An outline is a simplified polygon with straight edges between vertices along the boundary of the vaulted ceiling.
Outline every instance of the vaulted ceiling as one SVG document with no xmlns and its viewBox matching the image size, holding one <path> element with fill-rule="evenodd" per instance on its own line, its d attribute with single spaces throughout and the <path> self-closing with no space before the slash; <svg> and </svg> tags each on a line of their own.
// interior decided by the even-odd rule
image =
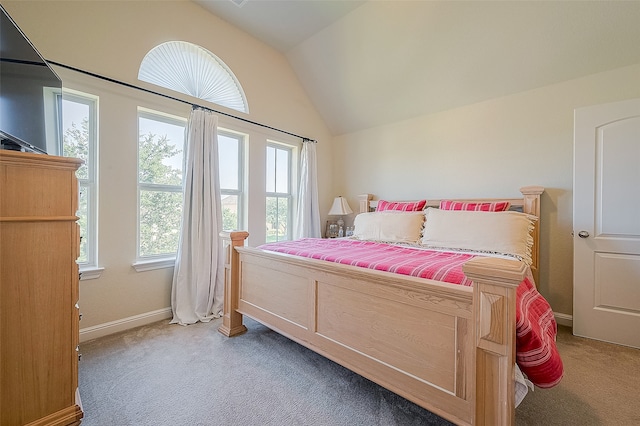
<svg viewBox="0 0 640 426">
<path fill-rule="evenodd" d="M 221 18 L 235 25 L 282 52 L 286 57 L 332 133 L 337 135 L 450 109 L 629 65 L 640 63 L 640 1 L 429 1 L 377 0 L 363 1 L 297 0 L 193 0 Z"/>
</svg>

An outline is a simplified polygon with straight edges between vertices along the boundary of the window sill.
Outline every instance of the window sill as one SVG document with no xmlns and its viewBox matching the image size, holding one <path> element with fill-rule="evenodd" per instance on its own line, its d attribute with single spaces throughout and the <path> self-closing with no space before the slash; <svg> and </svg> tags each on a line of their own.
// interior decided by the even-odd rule
<svg viewBox="0 0 640 426">
<path fill-rule="evenodd" d="M 176 260 L 174 256 L 170 258 L 165 258 L 149 260 L 136 261 L 132 265 L 137 272 L 141 272 L 159 269 L 174 267 Z"/>
<path fill-rule="evenodd" d="M 88 280 L 97 279 L 101 277 L 101 275 L 105 268 L 100 267 L 96 267 L 90 266 L 92 267 L 80 268 L 79 271 L 80 275 L 80 279 L 81 281 Z"/>
</svg>

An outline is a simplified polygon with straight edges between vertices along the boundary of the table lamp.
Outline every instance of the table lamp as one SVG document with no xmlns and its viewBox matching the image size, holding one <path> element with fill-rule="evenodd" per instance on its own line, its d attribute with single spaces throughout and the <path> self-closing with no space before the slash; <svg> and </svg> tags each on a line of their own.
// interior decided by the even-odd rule
<svg viewBox="0 0 640 426">
<path fill-rule="evenodd" d="M 340 216 L 337 222 L 338 226 L 338 237 L 344 237 L 344 222 L 342 216 L 344 215 L 353 213 L 353 212 L 345 198 L 341 196 L 339 196 L 334 199 L 333 205 L 327 215 L 334 216 Z"/>
</svg>

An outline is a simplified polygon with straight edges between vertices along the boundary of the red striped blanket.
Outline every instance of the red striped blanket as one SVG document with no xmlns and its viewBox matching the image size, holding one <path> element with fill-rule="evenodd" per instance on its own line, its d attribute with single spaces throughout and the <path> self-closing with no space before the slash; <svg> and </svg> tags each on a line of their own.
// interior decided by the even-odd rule
<svg viewBox="0 0 640 426">
<path fill-rule="evenodd" d="M 462 265 L 477 255 L 466 253 L 426 250 L 405 246 L 347 239 L 319 239 L 307 238 L 298 240 L 266 244 L 257 248 L 266 250 L 367 268 L 468 286 L 473 284 L 463 273 Z M 538 387 L 547 388 L 555 386 L 561 380 L 563 373 L 563 364 L 555 344 L 557 327 L 551 307 L 536 289 L 532 279 L 526 278 L 517 289 L 516 320 L 516 360 L 523 373 Z"/>
</svg>

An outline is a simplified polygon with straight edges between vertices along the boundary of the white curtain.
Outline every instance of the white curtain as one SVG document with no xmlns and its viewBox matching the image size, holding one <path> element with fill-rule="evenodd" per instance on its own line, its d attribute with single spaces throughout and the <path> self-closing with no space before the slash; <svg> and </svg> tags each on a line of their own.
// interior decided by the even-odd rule
<svg viewBox="0 0 640 426">
<path fill-rule="evenodd" d="M 172 323 L 186 325 L 200 321 L 205 322 L 220 316 L 222 311 L 224 286 L 223 280 L 224 270 L 222 247 L 218 235 L 222 228 L 222 221 L 218 159 L 217 118 L 212 112 L 199 109 L 193 109 L 186 129 L 187 143 L 187 157 L 184 190 L 184 207 L 180 240 L 174 272 L 171 299 L 173 315 Z"/>
<path fill-rule="evenodd" d="M 298 239 L 308 237 L 321 238 L 321 227 L 318 201 L 317 178 L 316 151 L 316 141 L 304 140 L 301 153 L 301 168 L 297 210 L 297 216 L 295 221 L 294 234 L 294 239 Z"/>
</svg>

